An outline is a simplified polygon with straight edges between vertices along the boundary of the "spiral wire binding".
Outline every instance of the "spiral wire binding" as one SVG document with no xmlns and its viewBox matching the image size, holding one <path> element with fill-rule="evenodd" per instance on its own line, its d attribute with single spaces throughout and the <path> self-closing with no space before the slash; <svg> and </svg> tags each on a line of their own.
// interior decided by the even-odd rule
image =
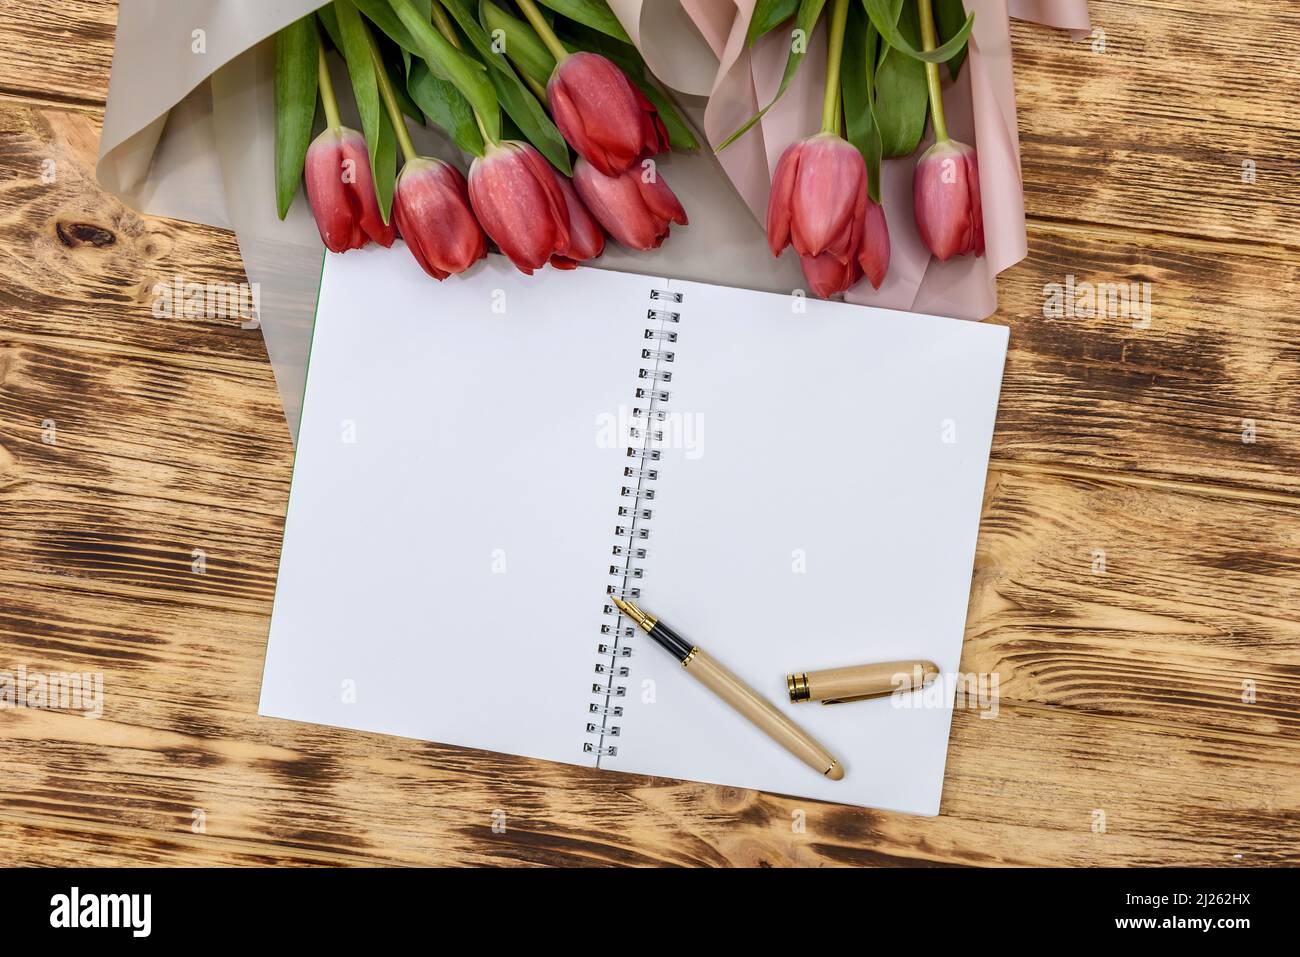
<svg viewBox="0 0 1300 957">
<path fill-rule="evenodd" d="M 665 421 L 667 413 L 660 407 L 669 400 L 672 372 L 665 367 L 675 360 L 674 350 L 659 347 L 677 343 L 680 312 L 658 304 L 681 305 L 683 293 L 656 289 L 649 294 L 653 304 L 647 309 L 644 339 L 653 341 L 654 347 L 641 348 L 642 366 L 639 371 L 632 416 L 646 424 L 628 429 L 630 440 L 635 443 L 627 448 L 628 464 L 623 468 L 617 524 L 612 528 L 616 539 L 608 572 L 614 582 L 606 586 L 607 595 L 637 599 L 641 591 L 634 583 L 644 579 L 644 568 L 634 563 L 645 560 L 651 531 L 645 524 L 652 519 L 653 511 L 646 503 L 654 501 L 655 491 L 649 485 L 660 477 L 655 465 L 661 455 L 651 444 L 663 440 L 663 431 L 652 424 Z M 606 757 L 617 757 L 618 745 L 605 740 L 619 737 L 623 707 L 618 701 L 627 695 L 627 686 L 618 682 L 629 677 L 630 669 L 624 662 L 632 656 L 635 628 L 610 600 L 605 602 L 601 611 L 611 619 L 601 625 L 592 693 L 594 700 L 589 704 L 586 733 L 597 740 L 584 742 L 583 752 L 596 755 L 596 766 Z"/>
</svg>

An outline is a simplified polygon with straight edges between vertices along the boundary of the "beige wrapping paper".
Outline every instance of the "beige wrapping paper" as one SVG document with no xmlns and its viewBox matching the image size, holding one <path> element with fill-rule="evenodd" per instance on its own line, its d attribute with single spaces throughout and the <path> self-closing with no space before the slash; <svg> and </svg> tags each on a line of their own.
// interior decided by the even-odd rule
<svg viewBox="0 0 1300 957">
<path fill-rule="evenodd" d="M 276 218 L 274 195 L 273 33 L 321 4 L 316 0 L 194 0 L 185 4 L 160 0 L 121 0 L 115 53 L 98 168 L 101 185 L 141 212 L 234 229 L 249 280 L 260 287 L 259 317 L 291 434 L 296 435 L 323 250 L 304 195 L 300 193 L 283 224 Z M 790 256 L 773 263 L 760 228 L 736 194 L 708 150 L 660 157 L 659 168 L 687 209 L 693 225 L 675 230 L 660 251 L 634 254 L 610 244 L 596 266 L 784 292 L 804 284 L 797 264 Z M 411 128 L 419 151 L 452 160 L 460 156 L 439 131 Z M 717 67 L 702 39 L 693 34 L 701 88 L 706 87 Z M 676 11 L 678 29 L 694 31 L 675 0 L 650 0 L 646 7 Z M 336 86 L 348 116 L 350 86 L 337 63 Z M 703 100 L 682 96 L 682 107 L 698 121 L 702 114 Z M 205 31 L 206 53 L 192 53 L 194 30 Z"/>
<path fill-rule="evenodd" d="M 274 33 L 322 4 L 316 0 L 121 0 L 113 65 L 97 172 L 102 186 L 141 212 L 228 228 L 236 233 L 248 278 L 260 291 L 258 316 L 292 436 L 297 432 L 323 249 L 302 192 L 283 223 L 274 214 Z M 1088 28 L 1085 0 L 967 0 L 983 13 L 952 109 L 954 134 L 972 141 L 977 126 L 987 218 L 994 183 L 1005 196 L 997 230 L 1002 240 L 985 260 L 967 259 L 931 269 L 901 197 L 910 181 L 910 165 L 887 162 L 884 181 L 896 200 L 887 206 L 894 252 L 889 279 L 878 294 L 864 283 L 849 292 L 850 300 L 982 319 L 996 308 L 993 278 L 1024 254 L 1024 226 L 1019 191 L 1018 151 L 1005 12 L 1081 32 Z M 637 255 L 610 244 L 595 266 L 783 292 L 806 285 L 792 251 L 773 261 L 760 225 L 771 169 L 783 148 L 803 134 L 804 117 L 817 114 L 825 55 L 823 39 L 815 35 L 795 84 L 759 128 L 726 152 L 721 165 L 706 145 L 700 152 L 661 156 L 658 168 L 689 211 L 691 226 L 675 229 L 661 250 Z M 755 0 L 607 0 L 650 66 L 696 126 L 717 141 L 719 129 L 771 96 L 784 62 L 784 38 L 771 35 L 751 53 L 741 43 Z M 419 151 L 469 165 L 438 130 L 411 130 Z M 358 128 L 342 66 L 336 63 L 336 87 L 343 101 L 345 121 Z"/>
</svg>

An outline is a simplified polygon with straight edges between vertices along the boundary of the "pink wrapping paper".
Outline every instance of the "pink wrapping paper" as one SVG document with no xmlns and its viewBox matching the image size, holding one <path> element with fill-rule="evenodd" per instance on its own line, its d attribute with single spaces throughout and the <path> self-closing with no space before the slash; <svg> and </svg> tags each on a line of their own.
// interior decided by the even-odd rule
<svg viewBox="0 0 1300 957">
<path fill-rule="evenodd" d="M 274 176 L 273 33 L 327 0 L 187 0 L 120 0 L 114 63 L 97 171 L 103 187 L 139 211 L 235 229 L 249 280 L 263 288 L 258 315 L 292 435 L 301 403 L 322 251 L 310 212 L 301 197 L 283 223 L 275 217 Z M 945 97 L 954 134 L 979 146 L 989 255 L 932 265 L 911 224 L 910 163 L 888 160 L 883 174 L 894 255 L 886 285 L 875 294 L 865 282 L 849 293 L 850 300 L 979 319 L 995 311 L 995 274 L 1024 256 L 1025 244 L 1007 16 L 1025 18 L 1086 35 L 1089 25 L 1085 0 L 967 0 L 979 12 L 968 66 Z M 597 266 L 785 292 L 803 284 L 798 263 L 790 250 L 773 262 L 761 230 L 772 169 L 784 146 L 817 128 L 825 52 L 824 34 L 819 30 L 791 90 L 754 131 L 720 156 L 721 168 L 707 150 L 661 156 L 659 165 L 690 212 L 692 223 L 652 256 L 640 256 L 609 246 Z M 674 94 L 687 117 L 716 143 L 772 97 L 783 68 L 786 38 L 772 34 L 750 52 L 743 41 L 755 0 L 606 0 L 657 76 Z M 456 161 L 456 151 L 440 132 L 412 127 L 419 151 Z M 201 27 L 209 41 L 201 56 L 191 49 L 191 33 Z M 335 82 L 346 102 L 350 85 L 340 72 Z M 723 172 L 737 190 L 717 189 Z"/>
<path fill-rule="evenodd" d="M 945 83 L 944 100 L 951 136 L 977 147 L 986 241 L 985 257 L 960 257 L 943 264 L 932 258 L 918 236 L 912 213 L 911 180 L 915 158 L 933 142 L 927 136 L 913 157 L 885 161 L 882 171 L 882 199 L 890 230 L 892 249 L 890 270 L 881 288 L 875 291 L 865 279 L 845 295 L 850 302 L 982 320 L 997 310 L 996 275 L 1023 259 L 1027 252 L 1009 27 L 1010 15 L 1085 34 L 1090 29 L 1086 0 L 966 0 L 965 6 L 976 14 L 967 61 L 956 83 Z M 681 0 L 684 7 L 719 61 L 704 120 L 706 137 L 715 146 L 772 98 L 786 59 L 789 39 L 785 30 L 774 30 L 748 50 L 744 41 L 756 0 L 730 0 L 731 16 L 720 14 L 719 0 Z M 718 155 L 724 170 L 756 218 L 763 222 L 773 169 L 781 153 L 790 144 L 817 131 L 825 69 L 824 24 L 811 37 L 808 53 L 785 95 L 748 134 Z M 660 78 L 673 86 L 672 75 Z"/>
</svg>

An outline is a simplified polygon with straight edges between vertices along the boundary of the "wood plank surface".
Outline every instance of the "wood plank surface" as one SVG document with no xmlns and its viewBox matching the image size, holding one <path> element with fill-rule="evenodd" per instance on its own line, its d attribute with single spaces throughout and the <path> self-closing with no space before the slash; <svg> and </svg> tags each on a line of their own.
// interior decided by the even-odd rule
<svg viewBox="0 0 1300 957">
<path fill-rule="evenodd" d="M 1107 2 L 1088 2 L 1096 39 L 1077 42 L 1063 33 L 1012 20 L 1023 175 L 1027 209 L 1036 216 L 1109 225 L 1133 234 L 1170 233 L 1256 245 L 1300 246 L 1300 130 L 1295 125 L 1294 86 L 1300 62 L 1300 7 L 1290 0 L 1253 0 L 1248 4 L 1178 0 Z"/>
<path fill-rule="evenodd" d="M 117 9 L 107 0 L 17 5 L 0 0 L 0 471 L 0 667 L 103 672 L 107 706 L 98 720 L 50 710 L 1 710 L 0 860 L 30 864 L 949 864 L 1295 864 L 1300 857 L 1300 331 L 1290 309 L 1300 290 L 1297 110 L 1291 96 L 1300 19 L 1292 4 L 1092 3 L 1094 21 L 1106 30 L 1105 54 L 1038 26 L 1013 25 L 1031 255 L 999 279 L 1000 321 L 1013 327 L 961 667 L 998 676 L 998 708 L 956 712 L 941 817 L 922 819 L 695 784 L 616 774 L 255 717 L 292 454 L 260 333 L 227 320 L 154 319 L 148 307 L 153 284 L 173 277 L 240 281 L 234 237 L 220 230 L 139 216 L 99 190 L 92 174 Z M 1090 282 L 1151 282 L 1152 320 L 1043 316 L 1045 287 L 1071 277 Z M 1257 183 L 1240 183 L 1241 158 L 1256 161 Z M 55 182 L 41 180 L 46 159 L 55 160 Z"/>
<path fill-rule="evenodd" d="M 0 91 L 38 102 L 102 106 L 107 97 L 117 18 L 117 3 L 100 0 L 0 0 Z"/>
</svg>

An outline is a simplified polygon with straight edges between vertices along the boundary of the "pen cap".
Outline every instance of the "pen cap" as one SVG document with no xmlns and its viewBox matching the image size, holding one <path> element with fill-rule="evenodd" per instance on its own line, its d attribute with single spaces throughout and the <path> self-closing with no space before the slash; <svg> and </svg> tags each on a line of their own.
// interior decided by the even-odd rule
<svg viewBox="0 0 1300 957">
<path fill-rule="evenodd" d="M 906 660 L 875 663 L 787 675 L 787 685 L 791 702 L 819 701 L 825 705 L 920 689 L 929 683 L 938 675 L 938 667 L 932 661 Z"/>
</svg>

